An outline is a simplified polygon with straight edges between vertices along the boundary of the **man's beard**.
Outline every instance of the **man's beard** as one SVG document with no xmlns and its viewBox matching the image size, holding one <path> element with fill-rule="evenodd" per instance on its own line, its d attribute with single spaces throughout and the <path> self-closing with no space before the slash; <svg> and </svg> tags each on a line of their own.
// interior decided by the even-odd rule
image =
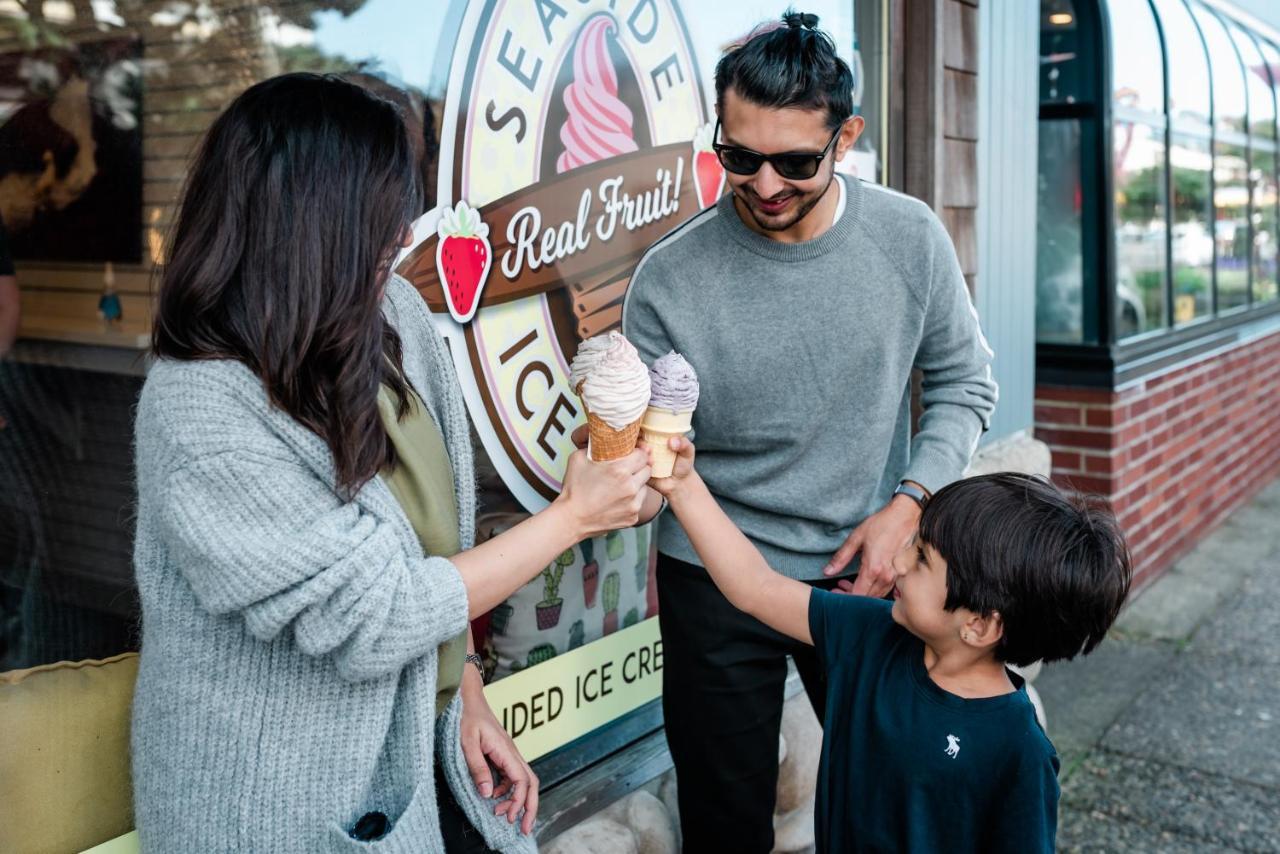
<svg viewBox="0 0 1280 854">
<path fill-rule="evenodd" d="M 831 185 L 835 174 L 833 170 L 829 177 L 827 184 L 811 193 L 800 196 L 800 200 L 795 212 L 784 220 L 771 219 L 763 220 L 753 204 L 745 197 L 739 196 L 748 212 L 759 227 L 768 231 L 784 231 L 790 228 L 807 216 L 821 200 Z M 752 198 L 759 198 L 753 194 Z"/>
</svg>

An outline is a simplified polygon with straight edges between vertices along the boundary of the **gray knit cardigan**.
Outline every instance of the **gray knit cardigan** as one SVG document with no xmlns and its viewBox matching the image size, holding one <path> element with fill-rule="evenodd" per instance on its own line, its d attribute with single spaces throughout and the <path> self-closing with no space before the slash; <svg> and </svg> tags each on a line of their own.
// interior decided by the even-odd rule
<svg viewBox="0 0 1280 854">
<path fill-rule="evenodd" d="M 337 496 L 332 454 L 317 436 L 268 403 L 261 381 L 236 361 L 160 361 L 151 369 L 140 398 L 135 429 L 139 495 L 134 562 L 143 611 L 141 663 L 133 707 L 132 750 L 136 819 L 144 852 L 442 852 L 433 766 L 437 752 L 452 791 L 490 846 L 505 852 L 536 851 L 534 841 L 492 813 L 495 802 L 479 797 L 459 749 L 460 700 L 436 718 L 437 645 L 467 628 L 467 596 L 457 568 L 443 557 L 425 557 L 413 529 L 381 478 L 372 479 L 349 503 Z M 451 361 L 415 290 L 395 276 L 388 284 L 385 314 L 403 337 L 405 373 L 442 429 L 454 469 L 461 545 L 474 545 L 475 483 L 467 419 Z M 389 834 L 373 844 L 350 840 L 347 830 L 369 811 L 381 811 L 395 822 Z"/>
</svg>

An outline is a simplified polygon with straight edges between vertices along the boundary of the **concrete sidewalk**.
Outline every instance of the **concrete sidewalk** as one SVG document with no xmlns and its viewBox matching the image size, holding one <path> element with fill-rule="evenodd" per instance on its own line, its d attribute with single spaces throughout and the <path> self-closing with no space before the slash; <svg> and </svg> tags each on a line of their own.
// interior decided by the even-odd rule
<svg viewBox="0 0 1280 854">
<path fill-rule="evenodd" d="M 1277 480 L 1131 603 L 1108 639 L 1088 658 L 1047 666 L 1035 683 L 1045 704 L 1049 734 L 1062 756 L 1062 790 L 1058 842 L 1061 851 L 1130 852 L 1280 851 L 1280 484 Z"/>
</svg>

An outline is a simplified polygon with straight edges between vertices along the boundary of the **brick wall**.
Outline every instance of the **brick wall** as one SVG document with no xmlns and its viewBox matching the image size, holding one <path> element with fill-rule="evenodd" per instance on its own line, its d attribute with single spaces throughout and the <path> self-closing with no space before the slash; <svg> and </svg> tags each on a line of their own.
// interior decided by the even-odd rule
<svg viewBox="0 0 1280 854">
<path fill-rule="evenodd" d="M 1203 358 L 1114 391 L 1038 385 L 1035 408 L 1036 436 L 1050 446 L 1053 456 L 1053 479 L 1059 483 L 1110 498 L 1133 551 L 1137 586 L 1149 582 L 1280 472 L 1280 442 L 1276 441 L 1275 426 L 1280 420 L 1280 332 Z"/>
</svg>

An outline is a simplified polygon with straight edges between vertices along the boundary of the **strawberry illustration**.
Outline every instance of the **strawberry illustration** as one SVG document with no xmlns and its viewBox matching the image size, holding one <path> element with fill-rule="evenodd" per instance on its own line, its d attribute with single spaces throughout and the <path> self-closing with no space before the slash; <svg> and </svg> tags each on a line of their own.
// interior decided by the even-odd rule
<svg viewBox="0 0 1280 854">
<path fill-rule="evenodd" d="M 444 285 L 444 292 L 450 313 L 458 323 L 467 323 L 474 316 L 491 267 L 492 253 L 488 238 L 488 225 L 481 220 L 479 213 L 463 200 L 459 200 L 453 209 L 445 208 L 437 229 L 439 239 L 436 256 L 437 271 Z"/>
<path fill-rule="evenodd" d="M 725 180 L 725 172 L 718 159 L 712 146 L 715 128 L 713 123 L 705 123 L 695 134 L 693 141 L 694 156 L 693 161 L 693 175 L 700 207 L 704 209 L 714 205 L 723 192 Z"/>
</svg>

